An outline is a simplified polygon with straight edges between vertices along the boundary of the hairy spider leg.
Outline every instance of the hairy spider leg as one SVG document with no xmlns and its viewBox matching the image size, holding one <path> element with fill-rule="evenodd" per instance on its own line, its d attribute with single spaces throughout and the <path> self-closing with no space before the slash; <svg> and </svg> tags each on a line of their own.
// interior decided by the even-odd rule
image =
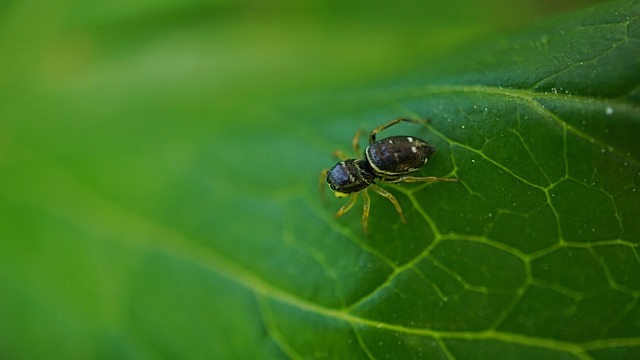
<svg viewBox="0 0 640 360">
<path fill-rule="evenodd" d="M 355 204 L 357 200 L 358 196 L 358 192 L 354 192 L 349 195 L 349 199 L 348 202 L 343 205 L 335 214 L 336 218 L 340 217 L 350 210 Z"/>
<path fill-rule="evenodd" d="M 363 203 L 364 203 L 363 207 L 362 224 L 364 233 L 367 238 L 369 237 L 368 226 L 368 219 L 370 211 L 370 197 L 366 188 L 362 190 L 363 198 Z"/>
<path fill-rule="evenodd" d="M 442 181 L 451 182 L 457 182 L 460 180 L 456 178 L 449 178 L 431 177 L 433 176 L 427 177 L 404 176 L 400 176 L 396 178 L 383 178 L 382 180 L 387 183 L 416 182 L 438 182 Z"/>
<path fill-rule="evenodd" d="M 384 197 L 390 201 L 394 206 L 396 210 L 399 215 L 402 222 L 406 224 L 406 220 L 404 216 L 403 211 L 399 203 L 395 197 L 389 192 L 378 186 L 371 183 L 370 188 L 380 195 Z"/>
<path fill-rule="evenodd" d="M 337 150 L 333 152 L 333 155 L 341 161 L 347 160 L 348 158 L 348 157 L 345 152 L 340 150 Z"/>
<path fill-rule="evenodd" d="M 361 130 L 357 130 L 352 141 L 352 147 L 355 154 L 356 158 L 360 158 L 361 155 L 362 157 L 361 150 L 359 144 L 359 140 L 362 132 Z"/>
<path fill-rule="evenodd" d="M 393 120 L 388 123 L 381 126 L 377 127 L 371 131 L 369 139 L 369 143 L 370 145 L 376 141 L 376 134 L 388 128 L 401 122 L 409 122 L 421 124 L 427 124 L 431 121 L 427 119 L 422 120 L 414 119 L 400 117 Z"/>
</svg>

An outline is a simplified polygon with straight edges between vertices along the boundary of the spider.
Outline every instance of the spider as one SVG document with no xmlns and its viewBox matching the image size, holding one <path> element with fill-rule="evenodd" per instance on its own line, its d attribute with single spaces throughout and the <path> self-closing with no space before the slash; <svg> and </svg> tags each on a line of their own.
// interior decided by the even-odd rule
<svg viewBox="0 0 640 360">
<path fill-rule="evenodd" d="M 393 136 L 375 141 L 378 133 L 392 126 L 402 122 L 409 122 L 421 124 L 427 124 L 430 120 L 419 120 L 400 117 L 373 129 L 369 136 L 369 144 L 365 150 L 363 159 L 349 159 L 343 151 L 334 152 L 340 161 L 330 169 L 321 171 L 321 189 L 323 189 L 322 180 L 326 178 L 326 181 L 336 197 L 349 197 L 348 201 L 336 212 L 336 217 L 341 217 L 353 207 L 357 200 L 358 195 L 361 191 L 364 201 L 362 223 L 364 233 L 368 237 L 368 220 L 370 209 L 370 199 L 367 188 L 371 188 L 375 192 L 389 200 L 394 206 L 402 222 L 406 222 L 402 209 L 396 198 L 389 192 L 376 185 L 376 180 L 388 183 L 415 182 L 436 182 L 440 181 L 457 182 L 457 178 L 422 177 L 410 176 L 406 175 L 421 168 L 435 151 L 435 148 L 423 140 L 412 136 Z M 362 132 L 358 129 L 352 141 L 352 147 L 357 157 L 361 153 L 359 141 Z"/>
</svg>

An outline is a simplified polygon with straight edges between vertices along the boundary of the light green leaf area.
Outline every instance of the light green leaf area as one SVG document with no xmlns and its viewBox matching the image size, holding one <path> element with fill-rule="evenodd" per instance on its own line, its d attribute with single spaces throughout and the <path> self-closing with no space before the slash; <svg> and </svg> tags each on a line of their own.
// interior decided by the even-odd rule
<svg viewBox="0 0 640 360">
<path fill-rule="evenodd" d="M 286 107 L 250 109 L 236 119 L 232 111 L 206 113 L 206 103 L 220 101 L 185 89 L 169 100 L 163 90 L 138 94 L 135 74 L 121 73 L 116 58 L 98 73 L 118 73 L 122 78 L 89 78 L 70 94 L 46 88 L 35 94 L 28 85 L 5 97 L 2 117 L 19 119 L 2 126 L 0 161 L 0 258 L 0 358 L 21 358 L 151 358 L 510 359 L 632 359 L 640 356 L 640 1 L 622 1 L 566 15 L 470 48 L 468 53 L 450 57 L 385 85 L 345 93 L 288 97 Z M 389 201 L 371 192 L 370 238 L 365 237 L 361 226 L 362 202 L 338 220 L 333 215 L 345 202 L 326 191 L 324 204 L 318 191 L 319 171 L 335 164 L 334 149 L 351 153 L 351 139 L 358 128 L 367 131 L 400 116 L 432 120 L 428 125 L 402 123 L 379 135 L 404 134 L 425 139 L 438 150 L 417 175 L 459 178 L 459 182 L 381 185 L 397 197 L 408 220 L 404 225 Z M 128 90 L 111 94 L 123 108 L 95 101 L 105 83 Z M 152 52 L 139 60 L 154 65 Z M 32 96 L 39 97 L 38 106 L 31 106 Z"/>
</svg>

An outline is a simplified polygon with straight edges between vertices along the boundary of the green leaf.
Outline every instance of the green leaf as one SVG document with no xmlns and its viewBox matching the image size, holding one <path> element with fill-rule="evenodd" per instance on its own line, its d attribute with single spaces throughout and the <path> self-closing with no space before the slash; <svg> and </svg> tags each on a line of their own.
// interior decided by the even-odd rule
<svg viewBox="0 0 640 360">
<path fill-rule="evenodd" d="M 640 353 L 640 1 L 621 1 L 570 14 L 476 46 L 387 85 L 339 95 L 311 95 L 292 104 L 293 87 L 271 96 L 265 84 L 245 90 L 265 100 L 226 109 L 227 84 L 203 85 L 188 69 L 199 47 L 181 40 L 178 32 L 139 51 L 114 46 L 112 58 L 93 64 L 94 45 L 81 37 L 65 39 L 76 55 L 72 60 L 88 67 L 80 74 L 46 61 L 39 74 L 11 83 L 1 106 L 9 117 L 0 156 L 0 237 L 0 351 L 1 358 L 155 358 L 516 359 L 631 359 Z M 383 185 L 399 199 L 409 223 L 403 225 L 390 202 L 372 193 L 369 239 L 361 229 L 361 202 L 339 220 L 332 215 L 345 201 L 333 198 L 323 204 L 317 190 L 319 171 L 334 164 L 332 150 L 350 151 L 352 135 L 358 129 L 368 130 L 399 116 L 431 119 L 430 125 L 400 124 L 385 134 L 411 134 L 431 142 L 437 151 L 418 175 L 458 177 L 460 182 Z M 227 75 L 218 68 L 202 75 L 205 83 Z M 48 60 L 67 55 L 63 48 L 50 49 Z M 184 55 L 176 63 L 158 61 L 175 53 Z M 205 31 L 197 41 L 207 42 L 210 34 Z M 273 108 L 285 96 L 288 105 Z"/>
</svg>

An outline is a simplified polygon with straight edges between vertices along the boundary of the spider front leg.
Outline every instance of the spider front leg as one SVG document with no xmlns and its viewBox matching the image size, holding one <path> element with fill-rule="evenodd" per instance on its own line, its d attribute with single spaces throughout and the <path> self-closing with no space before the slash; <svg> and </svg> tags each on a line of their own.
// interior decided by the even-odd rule
<svg viewBox="0 0 640 360">
<path fill-rule="evenodd" d="M 326 180 L 329 169 L 325 169 L 321 171 L 319 179 L 319 188 L 318 188 L 321 199 L 322 202 L 326 202 L 325 190 L 326 184 Z"/>
<path fill-rule="evenodd" d="M 347 160 L 348 158 L 348 157 L 345 152 L 340 150 L 337 150 L 333 152 L 333 155 L 341 161 Z"/>
<path fill-rule="evenodd" d="M 427 119 L 421 120 L 400 117 L 393 120 L 388 123 L 375 128 L 371 132 L 369 138 L 369 144 L 371 144 L 375 142 L 377 133 L 378 133 L 388 128 L 401 122 L 411 122 L 421 124 L 427 124 L 431 121 Z"/>
<path fill-rule="evenodd" d="M 362 225 L 365 236 L 369 238 L 368 224 L 368 220 L 370 212 L 370 197 L 366 189 L 361 191 L 363 196 L 363 206 Z M 341 207 L 338 211 L 335 216 L 340 217 L 353 208 L 353 207 L 357 201 L 358 195 L 357 191 L 349 195 L 349 201 Z"/>
<path fill-rule="evenodd" d="M 349 211 L 354 206 L 356 202 L 358 197 L 358 193 L 354 192 L 349 195 L 349 199 L 348 202 L 343 205 L 335 214 L 336 218 L 340 217 Z"/>
<path fill-rule="evenodd" d="M 361 155 L 362 157 L 361 150 L 359 144 L 360 137 L 362 133 L 362 131 L 361 130 L 357 130 L 352 141 L 352 148 L 355 154 L 356 158 L 359 158 Z"/>
</svg>

